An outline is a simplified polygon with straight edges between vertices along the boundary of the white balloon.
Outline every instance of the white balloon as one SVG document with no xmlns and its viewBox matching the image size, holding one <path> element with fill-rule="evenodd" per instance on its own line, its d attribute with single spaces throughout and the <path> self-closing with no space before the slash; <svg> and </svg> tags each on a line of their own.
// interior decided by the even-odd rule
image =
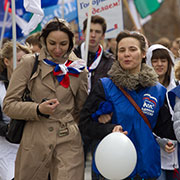
<svg viewBox="0 0 180 180">
<path fill-rule="evenodd" d="M 97 147 L 95 154 L 95 160 L 96 166 L 100 173 L 106 178 L 112 180 L 118 180 L 123 179 L 129 176 L 135 168 L 137 160 L 137 155 L 136 150 L 133 144 L 129 138 L 125 135 L 123 133 L 117 132 L 113 132 L 102 139 L 102 140 Z"/>
</svg>

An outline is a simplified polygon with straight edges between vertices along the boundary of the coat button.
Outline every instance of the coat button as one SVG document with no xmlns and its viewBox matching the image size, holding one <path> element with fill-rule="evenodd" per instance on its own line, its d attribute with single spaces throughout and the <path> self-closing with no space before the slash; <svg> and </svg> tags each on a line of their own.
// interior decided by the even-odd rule
<svg viewBox="0 0 180 180">
<path fill-rule="evenodd" d="M 51 132 L 55 129 L 52 127 L 50 127 L 47 129 Z"/>
</svg>

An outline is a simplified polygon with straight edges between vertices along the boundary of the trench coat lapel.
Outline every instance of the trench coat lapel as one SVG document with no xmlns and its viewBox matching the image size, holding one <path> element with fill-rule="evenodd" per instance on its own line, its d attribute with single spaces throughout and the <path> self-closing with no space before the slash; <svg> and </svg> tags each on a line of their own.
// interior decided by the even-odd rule
<svg viewBox="0 0 180 180">
<path fill-rule="evenodd" d="M 53 70 L 53 67 L 51 66 L 46 65 L 43 61 L 43 59 L 46 59 L 46 55 L 42 47 L 40 54 L 39 55 L 39 56 L 41 76 L 42 77 L 41 81 L 42 79 L 42 84 L 46 86 L 52 90 L 52 91 L 56 92 L 56 90 L 54 82 L 51 74 Z"/>
<path fill-rule="evenodd" d="M 55 86 L 54 81 L 51 74 L 52 74 L 53 68 L 52 66 L 49 66 L 42 62 L 41 61 L 41 66 L 42 80 L 42 84 L 46 86 L 52 90 L 52 91 L 56 92 L 56 90 Z"/>
</svg>

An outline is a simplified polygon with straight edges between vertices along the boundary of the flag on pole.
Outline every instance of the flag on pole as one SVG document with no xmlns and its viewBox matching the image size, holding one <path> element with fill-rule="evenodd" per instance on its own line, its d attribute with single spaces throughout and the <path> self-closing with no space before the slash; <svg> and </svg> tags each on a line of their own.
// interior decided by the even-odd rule
<svg viewBox="0 0 180 180">
<path fill-rule="evenodd" d="M 137 11 L 136 7 L 134 3 L 134 0 L 128 0 L 129 9 L 131 13 L 137 28 L 137 29 L 141 29 L 144 24 L 147 23 L 150 19 L 151 21 L 151 15 L 146 16 L 145 18 L 141 18 L 138 12 Z"/>
<path fill-rule="evenodd" d="M 24 29 L 29 21 L 31 19 L 24 19 L 24 15 L 28 13 L 30 18 L 33 14 L 26 11 L 24 7 L 24 0 L 13 0 L 15 1 L 16 13 L 16 19 L 17 27 L 16 25 L 17 34 L 17 38 L 21 38 L 25 35 L 23 34 L 22 33 L 22 29 Z M 4 35 L 4 37 L 12 38 L 12 23 L 11 8 L 11 0 L 0 0 L 0 33 L 1 35 L 3 25 L 3 21 L 6 7 L 7 6 L 7 2 L 9 2 L 10 4 L 8 11 L 8 15 L 7 19 L 6 24 Z M 59 0 L 42 0 L 41 4 L 42 8 L 45 8 L 51 6 L 57 5 L 58 1 Z"/>
<path fill-rule="evenodd" d="M 29 12 L 34 13 L 32 17 L 26 27 L 24 28 L 22 32 L 25 34 L 23 35 L 27 35 L 36 28 L 39 23 L 40 23 L 44 16 L 44 13 L 41 7 L 41 0 L 24 0 L 24 7 L 28 13 Z"/>
<path fill-rule="evenodd" d="M 161 4 L 164 0 L 134 0 L 134 2 L 136 6 L 137 10 L 142 18 L 144 18 L 156 11 L 160 8 Z"/>
</svg>

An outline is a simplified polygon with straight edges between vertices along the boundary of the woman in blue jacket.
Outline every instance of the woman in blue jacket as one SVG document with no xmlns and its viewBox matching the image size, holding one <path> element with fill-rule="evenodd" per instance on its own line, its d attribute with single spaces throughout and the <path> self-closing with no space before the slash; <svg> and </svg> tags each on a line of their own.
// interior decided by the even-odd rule
<svg viewBox="0 0 180 180">
<path fill-rule="evenodd" d="M 158 78 L 154 70 L 146 64 L 142 62 L 146 55 L 147 45 L 145 37 L 142 34 L 135 32 L 124 31 L 119 33 L 116 39 L 117 43 L 117 61 L 114 62 L 109 72 L 108 73 L 109 77 L 100 79 L 96 86 L 89 95 L 81 113 L 80 122 L 79 126 L 82 134 L 99 141 L 108 134 L 112 132 L 123 132 L 128 136 L 136 147 L 137 155 L 137 163 L 135 168 L 131 175 L 127 179 L 133 178 L 138 180 L 145 179 L 154 179 L 160 176 L 161 171 L 160 158 L 160 149 L 153 134 L 153 132 L 160 137 L 175 139 L 171 120 L 164 122 L 162 118 L 162 114 L 160 112 L 163 106 L 166 93 L 166 88 L 158 82 Z M 130 102 L 123 94 L 119 87 L 123 87 L 135 101 L 149 120 L 151 126 L 151 130 Z M 97 174 L 99 180 L 101 176 L 94 164 L 93 169 Z M 166 129 L 168 126 L 168 132 Z"/>
</svg>

